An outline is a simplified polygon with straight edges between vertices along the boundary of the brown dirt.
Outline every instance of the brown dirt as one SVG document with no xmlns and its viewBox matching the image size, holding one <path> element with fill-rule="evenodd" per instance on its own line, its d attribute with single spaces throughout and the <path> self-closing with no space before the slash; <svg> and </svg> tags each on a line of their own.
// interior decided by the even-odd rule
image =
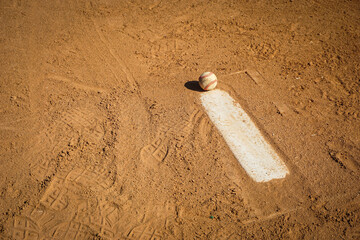
<svg viewBox="0 0 360 240">
<path fill-rule="evenodd" d="M 223 0 L 155 1 L 30 1 L 10 0 L 0 2 L 1 19 L 0 152 L 0 233 L 3 239 L 238 239 L 251 238 L 360 239 L 360 176 L 360 1 L 227 1 Z M 226 90 L 243 105 L 282 156 L 291 173 L 284 179 L 259 184 L 251 180 L 234 157 L 219 133 L 209 120 L 199 101 L 199 91 L 190 84 L 204 71 L 213 71 L 219 78 L 218 88 Z"/>
</svg>

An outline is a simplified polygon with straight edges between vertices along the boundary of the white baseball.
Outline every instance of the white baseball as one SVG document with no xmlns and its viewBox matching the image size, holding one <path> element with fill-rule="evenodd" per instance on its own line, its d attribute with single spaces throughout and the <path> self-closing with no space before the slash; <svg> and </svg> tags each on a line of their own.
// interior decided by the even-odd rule
<svg viewBox="0 0 360 240">
<path fill-rule="evenodd" d="M 215 74 L 211 72 L 205 72 L 201 74 L 199 78 L 199 83 L 200 87 L 204 90 L 211 90 L 215 88 L 217 84 L 217 78 Z"/>
</svg>

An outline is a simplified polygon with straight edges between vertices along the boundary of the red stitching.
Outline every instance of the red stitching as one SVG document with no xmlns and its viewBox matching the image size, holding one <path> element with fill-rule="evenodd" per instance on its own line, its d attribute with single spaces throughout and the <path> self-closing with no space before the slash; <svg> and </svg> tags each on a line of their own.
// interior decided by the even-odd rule
<svg viewBox="0 0 360 240">
<path fill-rule="evenodd" d="M 209 73 L 203 76 L 200 76 L 200 79 L 208 77 L 212 75 L 214 73 L 210 72 Z"/>
<path fill-rule="evenodd" d="M 217 79 L 214 80 L 207 85 L 204 89 L 205 90 L 207 90 L 210 86 L 211 85 L 215 83 L 216 81 L 217 83 Z"/>
</svg>

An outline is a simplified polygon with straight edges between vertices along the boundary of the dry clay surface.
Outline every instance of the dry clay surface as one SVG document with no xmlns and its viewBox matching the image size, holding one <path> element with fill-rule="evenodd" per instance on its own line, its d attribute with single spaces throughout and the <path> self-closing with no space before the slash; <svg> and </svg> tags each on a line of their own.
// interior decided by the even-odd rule
<svg viewBox="0 0 360 240">
<path fill-rule="evenodd" d="M 283 238 L 360 239 L 360 233 L 360 81 L 360 1 L 322 1 L 318 0 L 298 1 L 245 1 L 205 0 L 173 1 L 157 0 L 109 1 L 30 1 L 9 0 L 0 2 L 0 67 L 0 235 L 2 239 L 272 239 Z M 219 78 L 218 88 L 230 94 L 247 112 L 267 140 L 281 156 L 290 173 L 284 178 L 262 183 L 255 182 L 246 174 L 207 115 L 200 102 L 201 90 L 195 82 L 200 73 L 212 70 Z"/>
</svg>

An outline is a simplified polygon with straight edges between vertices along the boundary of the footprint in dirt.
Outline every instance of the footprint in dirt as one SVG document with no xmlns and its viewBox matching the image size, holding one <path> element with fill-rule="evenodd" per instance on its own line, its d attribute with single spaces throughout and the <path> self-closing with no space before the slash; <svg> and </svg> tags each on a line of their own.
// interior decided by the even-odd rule
<svg viewBox="0 0 360 240">
<path fill-rule="evenodd" d="M 173 148 L 171 145 L 171 141 L 175 139 L 177 147 L 181 146 L 182 142 L 191 134 L 193 130 L 195 125 L 202 116 L 202 112 L 196 109 L 192 113 L 189 118 L 189 119 L 178 122 L 171 123 L 166 125 L 161 128 L 157 138 L 147 145 L 141 149 L 140 154 L 140 158 L 143 163 L 147 166 L 154 167 L 158 166 L 160 163 L 164 162 L 169 153 Z"/>
</svg>

